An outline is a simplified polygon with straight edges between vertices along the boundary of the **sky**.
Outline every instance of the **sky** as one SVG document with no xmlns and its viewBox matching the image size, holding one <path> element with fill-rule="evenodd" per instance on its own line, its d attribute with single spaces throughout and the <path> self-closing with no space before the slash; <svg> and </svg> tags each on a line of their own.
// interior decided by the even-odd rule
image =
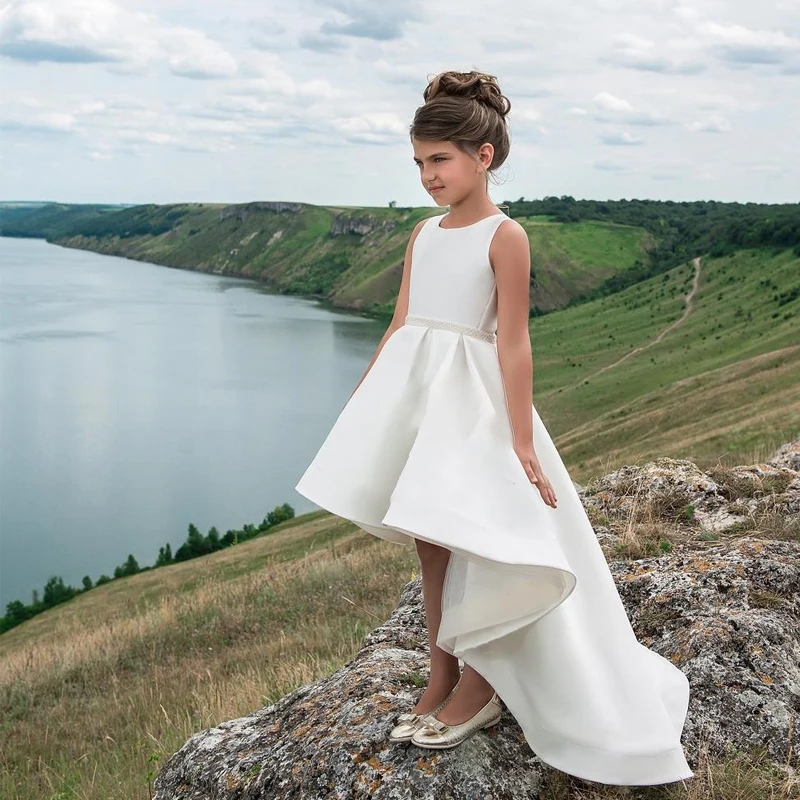
<svg viewBox="0 0 800 800">
<path fill-rule="evenodd" d="M 800 0 L 566 0 L 480 0 L 282 0 L 0 0 L 0 200 L 131 203 L 290 201 L 327 205 L 435 205 L 420 183 L 407 130 L 429 79 L 442 70 L 478 70 L 496 76 L 510 104 L 511 153 L 489 185 L 493 202 L 567 195 L 590 199 L 708 200 L 779 203 L 800 201 Z"/>
</svg>

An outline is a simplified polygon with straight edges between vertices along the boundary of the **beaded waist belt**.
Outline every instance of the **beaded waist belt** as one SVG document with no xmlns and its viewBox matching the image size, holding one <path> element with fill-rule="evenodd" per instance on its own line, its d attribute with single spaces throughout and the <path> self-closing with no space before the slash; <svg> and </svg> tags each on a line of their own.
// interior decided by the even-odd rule
<svg viewBox="0 0 800 800">
<path fill-rule="evenodd" d="M 496 343 L 496 334 L 477 328 L 465 325 L 451 321 L 414 315 L 407 315 L 405 319 L 405 324 L 411 324 L 425 327 L 438 328 L 464 334 L 494 344 Z"/>
</svg>

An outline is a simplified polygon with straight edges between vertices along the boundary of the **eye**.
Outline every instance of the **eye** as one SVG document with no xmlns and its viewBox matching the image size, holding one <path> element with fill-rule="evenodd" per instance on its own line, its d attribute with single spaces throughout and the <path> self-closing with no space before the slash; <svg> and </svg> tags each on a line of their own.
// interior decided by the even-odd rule
<svg viewBox="0 0 800 800">
<path fill-rule="evenodd" d="M 441 156 L 434 158 L 435 161 L 446 160 L 446 158 Z"/>
</svg>

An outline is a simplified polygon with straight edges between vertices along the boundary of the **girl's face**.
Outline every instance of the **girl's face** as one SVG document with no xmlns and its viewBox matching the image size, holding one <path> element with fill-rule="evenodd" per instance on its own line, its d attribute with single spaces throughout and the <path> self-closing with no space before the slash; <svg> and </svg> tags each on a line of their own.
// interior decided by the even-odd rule
<svg viewBox="0 0 800 800">
<path fill-rule="evenodd" d="M 420 171 L 420 179 L 423 186 L 438 205 L 456 205 L 475 191 L 486 192 L 485 169 L 490 165 L 494 147 L 489 143 L 482 145 L 474 159 L 448 141 L 432 141 L 413 139 L 414 160 Z"/>
</svg>

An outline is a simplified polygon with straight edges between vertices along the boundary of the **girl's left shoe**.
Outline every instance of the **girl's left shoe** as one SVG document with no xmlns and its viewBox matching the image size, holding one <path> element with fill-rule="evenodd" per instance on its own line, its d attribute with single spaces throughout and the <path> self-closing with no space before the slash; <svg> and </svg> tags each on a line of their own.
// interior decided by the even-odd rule
<svg viewBox="0 0 800 800">
<path fill-rule="evenodd" d="M 422 716 L 419 727 L 410 740 L 414 744 L 423 747 L 435 749 L 443 749 L 455 747 L 475 732 L 495 724 L 500 720 L 502 709 L 498 696 L 495 692 L 487 703 L 474 715 L 463 723 L 452 725 L 444 723 L 431 713 Z"/>
</svg>

